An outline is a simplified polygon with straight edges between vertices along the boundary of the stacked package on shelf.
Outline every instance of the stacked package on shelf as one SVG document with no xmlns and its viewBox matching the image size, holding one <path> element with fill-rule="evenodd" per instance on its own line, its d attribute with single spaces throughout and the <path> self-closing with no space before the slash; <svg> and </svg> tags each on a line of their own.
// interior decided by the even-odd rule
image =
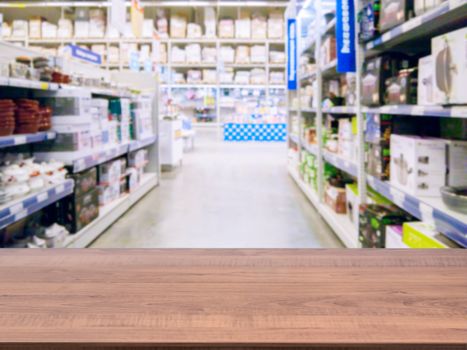
<svg viewBox="0 0 467 350">
<path fill-rule="evenodd" d="M 156 26 L 158 33 L 162 38 L 166 38 L 168 37 L 169 29 L 168 18 L 166 10 L 161 8 L 157 8 L 156 17 Z"/>
<path fill-rule="evenodd" d="M 253 84 L 266 84 L 266 72 L 264 69 L 260 68 L 255 68 L 251 70 L 250 75 L 250 83 Z"/>
<path fill-rule="evenodd" d="M 250 50 L 250 59 L 252 63 L 266 63 L 267 59 L 267 55 L 266 46 L 262 45 L 253 45 Z"/>
<path fill-rule="evenodd" d="M 166 44 L 162 43 L 160 44 L 159 45 L 159 63 L 164 64 L 166 64 L 168 60 L 167 49 L 167 48 Z"/>
<path fill-rule="evenodd" d="M 154 32 L 154 23 L 152 19 L 145 19 L 143 22 L 142 33 L 142 37 L 145 38 L 153 38 Z"/>
<path fill-rule="evenodd" d="M 92 127 L 91 108 L 91 96 L 89 92 L 77 90 L 60 90 L 56 92 L 42 91 L 35 92 L 35 96 L 40 98 L 42 104 L 49 107 L 53 110 L 52 125 L 52 130 L 56 132 L 56 139 L 51 141 L 40 143 L 34 146 L 37 158 L 43 160 L 56 159 L 61 160 L 72 159 L 88 153 L 92 149 L 91 134 Z"/>
<path fill-rule="evenodd" d="M 69 19 L 59 19 L 58 24 L 57 37 L 60 38 L 72 38 L 74 34 L 73 29 L 73 22 Z"/>
<path fill-rule="evenodd" d="M 202 52 L 202 62 L 205 63 L 216 63 L 217 61 L 217 49 L 214 47 L 203 47 Z"/>
<path fill-rule="evenodd" d="M 320 48 L 320 57 L 321 63 L 322 65 L 326 65 L 335 60 L 337 56 L 336 45 L 336 41 L 334 36 L 327 36 L 322 44 Z"/>
<path fill-rule="evenodd" d="M 230 84 L 234 82 L 234 72 L 233 68 L 224 68 L 224 70 L 219 73 L 219 82 L 225 84 Z"/>
<path fill-rule="evenodd" d="M 141 182 L 144 172 L 144 167 L 148 164 L 149 160 L 149 153 L 147 149 L 142 149 L 132 152 L 128 156 L 128 166 L 126 174 L 127 174 L 127 188 L 130 193 L 136 189 Z"/>
<path fill-rule="evenodd" d="M 92 123 L 91 138 L 92 148 L 96 150 L 107 147 L 110 141 L 109 114 L 109 101 L 106 99 L 91 99 L 91 105 L 90 112 L 92 119 Z"/>
<path fill-rule="evenodd" d="M 444 235 L 440 233 L 430 224 L 423 222 L 404 222 L 402 230 L 402 240 L 405 245 L 410 248 L 426 248 L 430 249 L 435 248 L 463 248 L 448 238 Z"/>
<path fill-rule="evenodd" d="M 240 64 L 246 64 L 250 63 L 250 49 L 248 46 L 244 45 L 239 45 L 238 47 L 237 45 L 235 56 L 235 63 Z"/>
<path fill-rule="evenodd" d="M 201 46 L 198 44 L 189 44 L 185 46 L 185 50 L 186 62 L 189 63 L 200 63 L 202 55 L 201 54 Z"/>
<path fill-rule="evenodd" d="M 131 105 L 131 100 L 126 98 L 121 98 L 119 99 L 114 99 L 110 100 L 109 105 L 109 113 L 111 122 L 116 122 L 117 136 L 117 143 L 124 144 L 130 142 L 130 135 L 131 113 L 130 107 Z"/>
<path fill-rule="evenodd" d="M 231 46 L 221 46 L 220 49 L 220 58 L 221 62 L 226 63 L 234 63 L 235 59 L 235 51 L 233 47 Z"/>
<path fill-rule="evenodd" d="M 245 85 L 250 84 L 250 72 L 248 71 L 236 71 L 234 81 L 235 84 L 241 84 Z"/>
<path fill-rule="evenodd" d="M 75 13 L 74 30 L 74 34 L 75 38 L 88 38 L 90 35 L 89 9 L 83 8 L 77 8 Z"/>
<path fill-rule="evenodd" d="M 173 48 L 172 46 L 171 57 L 171 61 L 174 63 L 184 63 L 186 59 L 186 52 L 184 48 L 179 48 L 181 47 L 174 46 Z"/>
<path fill-rule="evenodd" d="M 265 17 L 259 13 L 253 13 L 251 23 L 251 38 L 256 39 L 266 39 L 267 37 L 267 21 Z"/>
<path fill-rule="evenodd" d="M 77 233 L 93 221 L 99 216 L 99 205 L 97 183 L 97 170 L 95 166 L 90 169 L 77 173 L 71 175 L 74 181 L 74 192 L 57 203 L 57 222 L 65 227 L 71 233 Z"/>
<path fill-rule="evenodd" d="M 131 108 L 132 129 L 131 131 L 132 139 L 141 140 L 145 139 L 154 135 L 153 123 L 152 116 L 152 100 L 150 96 L 141 95 L 132 101 Z"/>
<path fill-rule="evenodd" d="M 173 38 L 186 38 L 187 28 L 187 20 L 184 16 L 176 14 L 173 14 L 170 19 L 170 37 Z"/>
<path fill-rule="evenodd" d="M 343 158 L 352 162 L 357 162 L 357 156 L 356 127 L 356 117 L 351 119 L 338 119 L 338 144 L 337 146 L 338 150 L 338 154 Z"/>
<path fill-rule="evenodd" d="M 93 44 L 95 45 L 91 45 L 90 50 L 100 55 L 102 59 L 102 62 L 105 63 L 107 58 L 107 49 L 106 45 L 102 44 Z"/>
<path fill-rule="evenodd" d="M 222 19 L 219 21 L 218 30 L 220 39 L 221 38 L 234 38 L 235 34 L 235 25 L 233 20 L 229 18 L 224 18 L 226 19 Z"/>
<path fill-rule="evenodd" d="M 93 38 L 103 38 L 106 31 L 106 18 L 105 13 L 103 9 L 90 9 L 89 12 L 89 36 Z"/>
<path fill-rule="evenodd" d="M 274 12 L 269 14 L 268 23 L 268 38 L 273 39 L 280 39 L 284 37 L 284 21 L 283 14 L 280 12 Z"/>
<path fill-rule="evenodd" d="M 186 79 L 187 83 L 195 84 L 197 83 L 201 83 L 202 81 L 202 71 L 198 69 L 191 69 L 187 71 L 187 75 Z"/>
<path fill-rule="evenodd" d="M 120 57 L 123 62 L 123 64 L 128 65 L 130 61 L 130 56 L 131 58 L 132 54 L 138 52 L 138 45 L 135 43 L 122 43 L 121 46 Z"/>
<path fill-rule="evenodd" d="M 216 36 L 216 13 L 214 8 L 212 7 L 206 7 L 204 10 L 204 17 L 205 37 L 208 38 L 215 38 Z"/>
<path fill-rule="evenodd" d="M 373 114 L 367 114 L 366 123 L 365 140 L 367 144 L 367 167 L 366 169 L 369 174 L 381 180 L 388 180 L 390 176 L 390 143 L 393 126 L 393 116 L 383 114 L 379 115 Z"/>
<path fill-rule="evenodd" d="M 202 36 L 202 29 L 200 25 L 195 23 L 188 23 L 187 26 L 187 38 L 201 38 Z"/>
<path fill-rule="evenodd" d="M 284 64 L 286 60 L 285 59 L 285 52 L 282 51 L 270 50 L 269 55 L 269 62 L 273 64 Z"/>
<path fill-rule="evenodd" d="M 217 71 L 213 69 L 203 69 L 203 73 L 202 71 L 203 77 L 203 82 L 206 84 L 216 84 L 217 76 Z"/>
<path fill-rule="evenodd" d="M 117 199 L 126 191 L 126 181 L 125 177 L 126 173 L 127 163 L 125 158 L 120 158 L 99 165 L 97 168 L 98 172 L 98 186 L 97 186 L 99 202 L 99 206 L 105 206 Z"/>
<path fill-rule="evenodd" d="M 282 71 L 271 71 L 269 75 L 269 83 L 272 84 L 284 84 L 285 82 L 285 73 Z"/>
<path fill-rule="evenodd" d="M 11 36 L 15 38 L 25 38 L 28 36 L 29 30 L 28 21 L 24 20 L 14 20 L 12 23 L 12 31 Z"/>
<path fill-rule="evenodd" d="M 120 59 L 120 50 L 118 46 L 112 46 L 111 44 L 108 48 L 108 55 L 107 59 L 108 63 L 113 64 L 115 64 L 119 63 Z"/>
<path fill-rule="evenodd" d="M 317 191 L 318 177 L 318 167 L 317 160 L 316 156 L 307 152 L 301 152 L 301 161 L 299 165 L 299 168 L 302 179 L 307 183 L 310 184 L 314 191 Z"/>
<path fill-rule="evenodd" d="M 29 21 L 29 38 L 33 39 L 37 39 L 42 38 L 42 17 L 37 16 L 33 16 Z"/>
<path fill-rule="evenodd" d="M 240 14 L 239 19 L 235 19 L 235 37 L 238 39 L 247 39 L 251 38 L 251 22 L 250 17 L 248 13 L 242 11 Z"/>
</svg>

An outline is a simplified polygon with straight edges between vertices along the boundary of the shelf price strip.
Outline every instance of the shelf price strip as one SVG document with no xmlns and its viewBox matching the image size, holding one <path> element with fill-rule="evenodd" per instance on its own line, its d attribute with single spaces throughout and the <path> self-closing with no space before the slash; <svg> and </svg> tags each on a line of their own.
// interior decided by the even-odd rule
<svg viewBox="0 0 467 350">
<path fill-rule="evenodd" d="M 39 210 L 51 204 L 73 192 L 74 184 L 73 180 L 69 179 L 60 184 L 52 187 L 45 191 L 29 195 L 18 203 L 3 209 L 0 212 L 0 229 L 5 227 Z"/>
</svg>

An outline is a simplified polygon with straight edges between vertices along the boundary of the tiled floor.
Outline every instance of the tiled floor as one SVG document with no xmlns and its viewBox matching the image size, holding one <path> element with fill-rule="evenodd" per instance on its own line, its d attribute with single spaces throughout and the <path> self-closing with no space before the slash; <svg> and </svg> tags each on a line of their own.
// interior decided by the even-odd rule
<svg viewBox="0 0 467 350">
<path fill-rule="evenodd" d="M 214 132 L 200 131 L 194 151 L 185 155 L 182 168 L 172 173 L 163 173 L 161 186 L 150 193 L 103 234 L 92 246 L 98 248 L 267 248 L 324 248 L 343 247 L 339 241 L 302 194 L 288 174 L 286 168 L 286 148 L 284 144 L 234 143 L 225 143 L 217 140 Z"/>
</svg>

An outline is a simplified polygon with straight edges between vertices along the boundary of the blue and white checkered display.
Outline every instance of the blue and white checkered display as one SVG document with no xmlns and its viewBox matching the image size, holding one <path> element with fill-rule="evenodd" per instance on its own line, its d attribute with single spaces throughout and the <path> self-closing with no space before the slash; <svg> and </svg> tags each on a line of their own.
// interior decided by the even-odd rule
<svg viewBox="0 0 467 350">
<path fill-rule="evenodd" d="M 224 141 L 247 141 L 270 142 L 285 142 L 287 135 L 286 123 L 264 124 L 233 123 L 226 123 L 224 126 Z"/>
</svg>

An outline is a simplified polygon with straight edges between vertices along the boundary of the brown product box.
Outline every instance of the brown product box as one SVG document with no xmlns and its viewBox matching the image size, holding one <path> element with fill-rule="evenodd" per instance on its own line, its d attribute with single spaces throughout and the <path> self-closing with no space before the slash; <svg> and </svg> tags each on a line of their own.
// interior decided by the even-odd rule
<svg viewBox="0 0 467 350">
<path fill-rule="evenodd" d="M 341 188 L 332 186 L 327 183 L 325 190 L 324 198 L 327 205 L 334 211 L 339 214 L 346 214 L 346 195 L 345 188 Z"/>
<path fill-rule="evenodd" d="M 58 223 L 66 227 L 67 230 L 71 233 L 76 233 L 82 229 L 99 216 L 99 210 L 98 191 L 96 188 L 91 191 L 81 196 L 77 196 L 74 194 L 68 196 L 59 202 L 59 216 Z"/>
</svg>

